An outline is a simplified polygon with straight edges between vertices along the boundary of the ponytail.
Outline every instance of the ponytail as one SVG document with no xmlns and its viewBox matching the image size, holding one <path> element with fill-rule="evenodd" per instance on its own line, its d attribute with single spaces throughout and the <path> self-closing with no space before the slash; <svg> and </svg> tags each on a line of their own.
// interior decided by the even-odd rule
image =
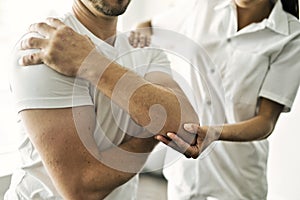
<svg viewBox="0 0 300 200">
<path fill-rule="evenodd" d="M 281 0 L 283 7 L 284 10 L 289 13 L 296 17 L 298 20 L 299 18 L 299 4 L 298 0 Z"/>
</svg>

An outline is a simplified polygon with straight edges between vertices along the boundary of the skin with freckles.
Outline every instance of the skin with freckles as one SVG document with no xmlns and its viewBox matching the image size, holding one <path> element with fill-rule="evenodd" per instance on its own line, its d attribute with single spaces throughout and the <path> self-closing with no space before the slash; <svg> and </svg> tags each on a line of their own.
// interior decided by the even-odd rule
<svg viewBox="0 0 300 200">
<path fill-rule="evenodd" d="M 184 93 L 170 75 L 162 72 L 150 72 L 143 77 L 112 61 L 96 50 L 95 46 L 87 36 L 78 33 L 58 20 L 49 18 L 47 22 L 30 25 L 30 31 L 39 33 L 43 38 L 30 38 L 21 42 L 21 49 L 41 49 L 35 53 L 22 57 L 19 62 L 23 65 L 28 65 L 44 63 L 58 72 L 68 76 L 76 76 L 87 80 L 96 87 L 105 95 L 110 98 L 124 110 L 128 112 L 135 122 L 145 127 L 144 138 L 138 138 L 130 137 L 117 147 L 103 152 L 93 153 L 103 158 L 111 158 L 110 161 L 119 162 L 130 168 L 127 172 L 111 168 L 102 163 L 85 148 L 77 134 L 77 127 L 80 126 L 84 133 L 84 141 L 89 141 L 95 126 L 95 114 L 92 106 L 60 109 L 28 109 L 20 112 L 31 141 L 37 149 L 56 188 L 64 199 L 102 199 L 113 190 L 133 177 L 141 168 L 147 158 L 147 154 L 139 157 L 139 153 L 149 153 L 158 142 L 152 135 L 160 135 L 168 140 L 167 131 L 175 132 L 186 142 L 190 144 L 195 142 L 195 135 L 183 129 L 183 124 L 189 122 L 199 124 L 198 117 Z M 129 1 L 113 0 L 94 1 L 74 0 L 73 10 L 76 17 L 90 32 L 110 45 L 114 45 L 116 31 L 117 17 L 128 5 Z M 129 152 L 137 153 L 132 156 L 116 154 L 120 149 Z M 132 86 L 130 91 L 121 87 L 128 83 Z M 185 149 L 177 149 L 181 152 L 185 152 Z"/>
</svg>

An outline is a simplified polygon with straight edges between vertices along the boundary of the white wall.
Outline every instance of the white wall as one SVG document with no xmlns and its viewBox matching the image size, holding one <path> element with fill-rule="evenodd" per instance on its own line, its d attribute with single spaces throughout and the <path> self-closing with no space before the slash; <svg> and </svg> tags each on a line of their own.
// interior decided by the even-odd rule
<svg viewBox="0 0 300 200">
<path fill-rule="evenodd" d="M 166 10 L 180 1 L 184 1 L 182 0 L 132 0 L 132 1 L 128 8 L 126 12 L 120 19 L 120 29 L 124 31 L 126 31 L 131 30 L 131 29 L 136 23 L 149 19 L 156 14 L 160 13 Z M 190 0 L 185 0 L 188 1 Z"/>
<path fill-rule="evenodd" d="M 299 131 L 300 123 L 300 90 L 295 101 L 293 109 L 290 113 L 282 114 L 275 130 L 270 139 L 270 151 L 268 172 L 269 188 L 270 200 L 279 200 L 300 199 L 300 158 L 299 154 L 300 150 L 300 129 Z"/>
</svg>

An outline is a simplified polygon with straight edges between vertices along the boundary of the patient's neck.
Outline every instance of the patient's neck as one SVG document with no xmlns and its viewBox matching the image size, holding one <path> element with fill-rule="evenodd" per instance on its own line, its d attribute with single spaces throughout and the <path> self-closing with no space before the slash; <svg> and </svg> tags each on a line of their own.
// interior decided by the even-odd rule
<svg viewBox="0 0 300 200">
<path fill-rule="evenodd" d="M 117 25 L 118 17 L 105 16 L 105 15 L 101 13 L 97 13 L 97 15 L 96 15 L 89 10 L 80 0 L 75 0 L 73 6 L 73 11 L 77 19 L 91 32 L 97 37 L 103 40 L 112 45 L 113 45 L 114 41 L 114 37 L 116 34 L 116 29 Z"/>
</svg>

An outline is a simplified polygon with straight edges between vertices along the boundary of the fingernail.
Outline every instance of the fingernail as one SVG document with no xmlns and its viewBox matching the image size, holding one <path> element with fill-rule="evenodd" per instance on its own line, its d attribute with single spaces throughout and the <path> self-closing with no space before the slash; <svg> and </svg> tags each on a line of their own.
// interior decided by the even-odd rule
<svg viewBox="0 0 300 200">
<path fill-rule="evenodd" d="M 28 31 L 31 31 L 33 27 L 33 24 L 32 24 L 28 27 Z"/>
<path fill-rule="evenodd" d="M 173 133 L 169 132 L 167 134 L 168 137 L 172 137 L 173 135 Z"/>
<path fill-rule="evenodd" d="M 192 128 L 192 124 L 184 124 L 184 129 L 186 130 L 190 130 L 188 131 L 194 130 Z"/>
<path fill-rule="evenodd" d="M 18 60 L 18 64 L 23 66 L 24 65 L 23 60 L 22 58 Z"/>
</svg>

